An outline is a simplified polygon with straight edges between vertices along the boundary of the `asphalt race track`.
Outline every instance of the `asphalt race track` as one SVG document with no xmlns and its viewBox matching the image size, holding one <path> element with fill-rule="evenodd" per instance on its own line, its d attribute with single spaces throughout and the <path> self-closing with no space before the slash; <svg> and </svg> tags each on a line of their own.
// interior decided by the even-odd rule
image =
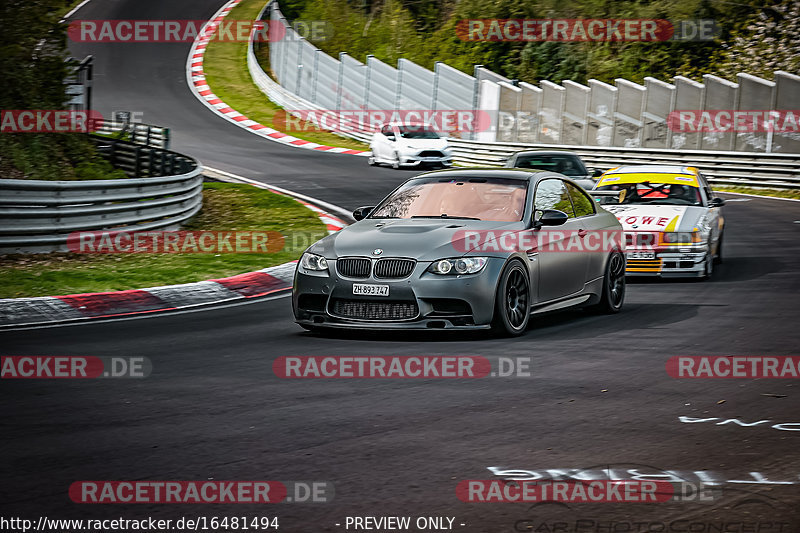
<svg viewBox="0 0 800 533">
<path fill-rule="evenodd" d="M 285 295 L 211 309 L 76 325 L 0 332 L 3 355 L 145 356 L 154 364 L 152 376 L 138 380 L 5 380 L 0 388 L 1 515 L 31 518 L 178 518 L 182 516 L 279 516 L 284 531 L 344 531 L 346 516 L 455 516 L 454 529 L 466 532 L 539 531 L 709 531 L 719 521 L 741 525 L 724 531 L 800 532 L 800 392 L 797 380 L 677 380 L 666 374 L 665 362 L 677 355 L 799 355 L 800 202 L 734 197 L 726 208 L 725 260 L 710 281 L 631 281 L 622 314 L 598 317 L 578 310 L 535 318 L 526 336 L 501 340 L 482 334 L 310 335 L 292 323 L 290 300 Z M 143 111 L 143 121 L 171 126 L 174 149 L 200 158 L 206 164 L 301 192 L 349 208 L 372 203 L 411 173 L 367 167 L 366 159 L 300 150 L 265 141 L 215 116 L 190 94 L 183 71 L 189 44 L 74 45 L 75 56 L 96 55 L 95 107 L 105 114 L 115 110 Z M 488 468 L 536 471 L 600 468 L 672 471 L 688 480 L 715 481 L 722 490 L 713 501 L 547 505 L 462 503 L 455 494 L 461 480 L 498 478 Z M 332 482 L 336 493 L 331 503 L 221 506 L 181 505 L 78 505 L 69 500 L 66 489 L 76 480 L 312 480 Z M 280 380 L 271 369 L 276 357 L 292 355 L 479 355 L 497 363 L 498 358 L 531 357 L 531 376 L 464 380 Z M 200 19 L 211 17 L 221 1 L 93 1 L 78 13 L 84 19 Z M 711 421 L 683 423 L 680 416 Z"/>
</svg>

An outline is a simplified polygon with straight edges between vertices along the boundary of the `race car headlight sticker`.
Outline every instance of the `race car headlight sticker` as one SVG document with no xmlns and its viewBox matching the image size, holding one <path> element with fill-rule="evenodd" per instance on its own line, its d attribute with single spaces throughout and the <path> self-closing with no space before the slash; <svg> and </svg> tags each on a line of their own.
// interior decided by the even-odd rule
<svg viewBox="0 0 800 533">
<path fill-rule="evenodd" d="M 301 265 L 304 269 L 315 271 L 326 271 L 328 268 L 327 260 L 323 257 L 315 254 L 309 253 L 304 253 L 301 259 Z"/>
<path fill-rule="evenodd" d="M 700 231 L 694 231 L 692 232 L 662 232 L 661 235 L 660 244 L 669 245 L 688 245 L 701 242 Z"/>
<path fill-rule="evenodd" d="M 480 272 L 487 262 L 487 257 L 466 257 L 464 258 L 455 258 L 443 259 L 433 262 L 428 271 L 435 274 L 445 275 L 464 274 L 472 274 Z"/>
</svg>

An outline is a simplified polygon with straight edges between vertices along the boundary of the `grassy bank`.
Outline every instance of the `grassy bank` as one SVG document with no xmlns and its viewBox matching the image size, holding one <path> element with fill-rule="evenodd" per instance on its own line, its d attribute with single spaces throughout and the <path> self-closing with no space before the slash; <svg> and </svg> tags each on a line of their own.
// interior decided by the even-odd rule
<svg viewBox="0 0 800 533">
<path fill-rule="evenodd" d="M 230 42 L 212 41 L 206 49 L 203 67 L 208 84 L 213 92 L 232 108 L 253 120 L 281 131 L 286 130 L 283 124 L 273 122 L 280 107 L 270 101 L 253 82 L 248 70 L 246 61 L 248 42 Z M 316 143 L 362 150 L 369 149 L 365 144 L 324 131 L 320 131 L 309 124 L 309 131 L 295 132 L 286 132 L 296 137 Z M 226 17 L 231 20 L 254 20 L 265 4 L 267 0 L 244 0 Z M 262 47 L 262 53 L 267 53 L 267 47 Z M 277 114 L 278 118 L 282 118 L 283 112 Z"/>
<path fill-rule="evenodd" d="M 191 282 L 234 275 L 284 263 L 298 258 L 305 246 L 327 234 L 326 228 L 314 213 L 291 198 L 247 185 L 213 183 L 205 185 L 203 209 L 183 230 L 245 230 L 296 232 L 297 239 L 286 239 L 286 247 L 279 252 L 264 254 L 247 253 L 199 254 L 91 254 L 61 253 L 26 255 L 0 256 L 0 298 L 23 297 L 112 291 Z"/>
<path fill-rule="evenodd" d="M 720 192 L 732 192 L 765 196 L 795 199 L 800 199 L 800 190 L 758 188 L 715 185 L 713 189 Z"/>
</svg>

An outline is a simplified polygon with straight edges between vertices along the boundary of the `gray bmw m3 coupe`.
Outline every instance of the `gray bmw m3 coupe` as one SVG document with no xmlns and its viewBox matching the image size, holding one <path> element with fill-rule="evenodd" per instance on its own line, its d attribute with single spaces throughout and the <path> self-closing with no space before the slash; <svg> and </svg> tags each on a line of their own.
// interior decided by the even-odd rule
<svg viewBox="0 0 800 533">
<path fill-rule="evenodd" d="M 428 172 L 407 180 L 375 206 L 361 207 L 353 213 L 356 223 L 309 246 L 297 264 L 293 289 L 293 308 L 297 324 L 309 330 L 327 328 L 380 329 L 494 329 L 505 335 L 523 335 L 533 314 L 576 306 L 614 314 L 622 308 L 625 294 L 625 260 L 622 228 L 616 217 L 605 210 L 574 182 L 553 172 L 510 169 L 471 169 Z"/>
</svg>

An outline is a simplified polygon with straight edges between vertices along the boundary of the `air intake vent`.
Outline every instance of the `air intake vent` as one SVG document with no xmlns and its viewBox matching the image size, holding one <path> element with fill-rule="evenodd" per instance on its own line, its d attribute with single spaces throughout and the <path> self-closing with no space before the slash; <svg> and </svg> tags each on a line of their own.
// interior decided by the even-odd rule
<svg viewBox="0 0 800 533">
<path fill-rule="evenodd" d="M 415 302 L 384 302 L 343 299 L 335 299 L 331 301 L 332 313 L 337 316 L 348 318 L 366 320 L 406 320 L 415 318 L 419 313 L 418 308 Z"/>
<path fill-rule="evenodd" d="M 410 259 L 399 259 L 385 258 L 377 261 L 374 270 L 374 277 L 382 279 L 400 279 L 409 276 L 412 272 L 415 265 L 415 261 Z"/>
<path fill-rule="evenodd" d="M 345 277 L 363 279 L 369 277 L 371 264 L 370 260 L 366 258 L 339 258 L 336 262 L 336 269 L 339 274 Z"/>
</svg>

